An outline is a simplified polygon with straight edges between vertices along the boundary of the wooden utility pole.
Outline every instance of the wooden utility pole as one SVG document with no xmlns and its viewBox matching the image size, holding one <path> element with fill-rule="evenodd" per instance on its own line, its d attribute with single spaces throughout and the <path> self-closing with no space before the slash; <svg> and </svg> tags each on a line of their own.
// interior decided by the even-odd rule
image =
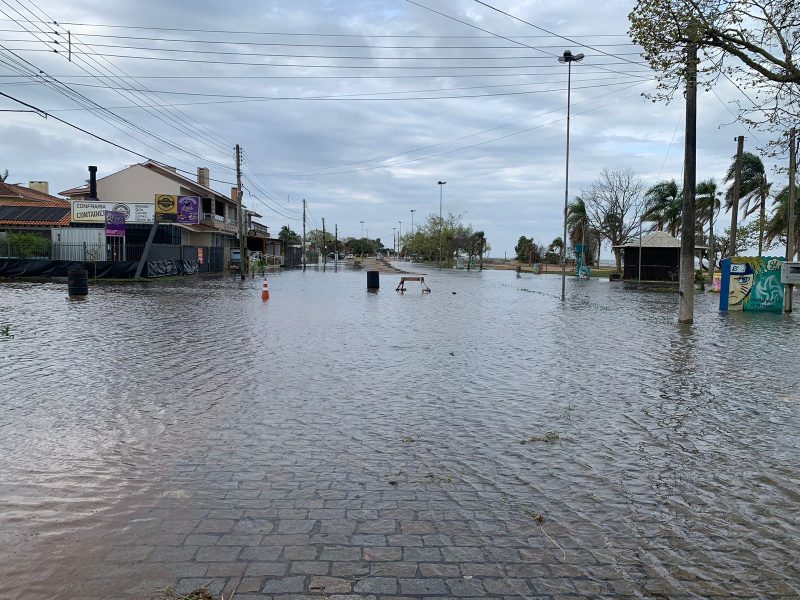
<svg viewBox="0 0 800 600">
<path fill-rule="evenodd" d="M 240 146 L 236 143 L 235 150 L 236 173 L 237 183 L 237 198 L 238 202 L 237 211 L 237 216 L 239 224 L 239 238 L 240 260 L 240 279 L 244 280 L 248 270 L 247 239 L 246 234 L 242 187 L 241 160 L 241 153 Z"/>
<path fill-rule="evenodd" d="M 728 251 L 730 257 L 736 256 L 736 248 L 738 221 L 738 212 L 740 195 L 741 179 L 741 168 L 744 140 L 744 136 L 737 136 L 737 151 L 735 167 L 735 176 L 734 181 L 730 241 L 730 245 Z"/>
<path fill-rule="evenodd" d="M 797 163 L 796 128 L 790 129 L 790 152 L 788 200 L 787 230 L 786 261 L 793 261 L 796 253 L 795 226 L 795 183 Z M 785 303 L 785 311 L 788 313 L 792 312 L 793 306 L 793 284 L 787 284 Z"/>
<path fill-rule="evenodd" d="M 306 220 L 306 206 L 307 204 L 306 199 L 303 199 L 303 225 L 302 248 L 302 261 L 303 271 L 307 270 L 306 269 Z"/>
<path fill-rule="evenodd" d="M 338 259 L 339 255 L 338 248 L 338 224 L 335 224 L 335 251 L 334 249 L 335 257 L 334 262 L 335 268 L 335 272 L 338 272 Z"/>
<path fill-rule="evenodd" d="M 322 218 L 322 242 L 321 246 L 322 256 L 323 267 L 325 267 L 327 262 L 326 234 L 325 225 L 325 218 Z"/>
<path fill-rule="evenodd" d="M 682 222 L 679 293 L 679 311 L 678 322 L 684 324 L 693 324 L 694 300 L 695 221 L 696 151 L 697 89 L 697 45 L 691 42 L 687 47 L 685 144 Z"/>
</svg>

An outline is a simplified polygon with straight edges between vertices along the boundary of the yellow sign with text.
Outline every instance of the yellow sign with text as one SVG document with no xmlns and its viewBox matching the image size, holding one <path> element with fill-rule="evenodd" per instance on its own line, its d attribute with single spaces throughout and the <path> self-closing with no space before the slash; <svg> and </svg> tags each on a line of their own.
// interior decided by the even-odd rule
<svg viewBox="0 0 800 600">
<path fill-rule="evenodd" d="M 155 214 L 156 222 L 161 223 L 174 223 L 177 221 L 178 195 L 169 195 L 155 194 Z"/>
</svg>

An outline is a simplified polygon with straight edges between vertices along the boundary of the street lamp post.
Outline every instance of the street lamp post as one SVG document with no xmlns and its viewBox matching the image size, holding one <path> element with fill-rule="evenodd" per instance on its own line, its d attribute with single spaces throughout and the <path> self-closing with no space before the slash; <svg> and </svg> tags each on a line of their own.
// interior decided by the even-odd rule
<svg viewBox="0 0 800 600">
<path fill-rule="evenodd" d="M 398 221 L 398 261 L 401 250 L 401 246 L 402 228 L 402 221 Z"/>
<path fill-rule="evenodd" d="M 561 63 L 566 63 L 568 66 L 567 125 L 566 130 L 566 158 L 565 181 L 565 193 L 563 223 L 563 232 L 561 253 L 562 271 L 561 300 L 565 301 L 566 260 L 567 228 L 569 169 L 570 128 L 571 75 L 571 63 L 580 61 L 584 58 L 584 54 L 573 55 L 570 50 L 565 50 L 562 56 L 557 59 Z"/>
<path fill-rule="evenodd" d="M 363 240 L 364 234 L 364 225 L 365 221 L 361 220 L 363 221 L 360 221 L 361 227 L 361 237 Z"/>
<path fill-rule="evenodd" d="M 411 215 L 411 231 L 412 237 L 414 234 L 414 215 L 415 209 L 410 209 Z"/>
<path fill-rule="evenodd" d="M 397 241 L 396 228 L 393 227 L 393 251 L 396 256 L 397 246 Z"/>
<path fill-rule="evenodd" d="M 444 181 L 437 181 L 440 188 L 440 195 L 439 218 L 440 229 L 439 242 L 439 268 L 441 271 L 442 265 L 442 237 L 443 233 L 442 210 L 442 194 L 443 186 L 448 182 Z"/>
</svg>

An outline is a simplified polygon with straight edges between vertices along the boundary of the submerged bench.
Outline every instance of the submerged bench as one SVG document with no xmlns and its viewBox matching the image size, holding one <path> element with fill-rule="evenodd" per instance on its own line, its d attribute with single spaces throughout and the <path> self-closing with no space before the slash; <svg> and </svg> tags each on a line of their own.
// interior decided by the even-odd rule
<svg viewBox="0 0 800 600">
<path fill-rule="evenodd" d="M 425 282 L 424 277 L 418 276 L 413 276 L 411 277 L 401 277 L 400 281 L 397 287 L 396 286 L 396 291 L 402 292 L 406 291 L 405 284 L 407 282 L 420 282 L 423 294 L 432 292 Z"/>
</svg>

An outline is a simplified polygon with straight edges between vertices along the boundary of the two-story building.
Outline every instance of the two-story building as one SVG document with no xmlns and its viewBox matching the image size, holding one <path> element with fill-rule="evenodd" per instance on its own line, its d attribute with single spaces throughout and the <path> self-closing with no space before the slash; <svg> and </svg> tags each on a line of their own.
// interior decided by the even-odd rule
<svg viewBox="0 0 800 600">
<path fill-rule="evenodd" d="M 200 222 L 196 224 L 159 224 L 154 243 L 163 246 L 204 247 L 221 250 L 224 265 L 228 265 L 230 260 L 230 249 L 238 246 L 238 200 L 235 195 L 230 198 L 210 188 L 209 168 L 198 167 L 196 181 L 180 173 L 175 168 L 150 161 L 129 166 L 120 171 L 96 179 L 96 198 L 91 197 L 91 183 L 59 192 L 68 198 L 72 206 L 72 227 L 104 227 L 104 216 L 101 211 L 94 209 L 101 203 L 105 209 L 126 212 L 126 244 L 133 248 L 144 245 L 152 226 L 156 195 L 200 196 Z"/>
</svg>

